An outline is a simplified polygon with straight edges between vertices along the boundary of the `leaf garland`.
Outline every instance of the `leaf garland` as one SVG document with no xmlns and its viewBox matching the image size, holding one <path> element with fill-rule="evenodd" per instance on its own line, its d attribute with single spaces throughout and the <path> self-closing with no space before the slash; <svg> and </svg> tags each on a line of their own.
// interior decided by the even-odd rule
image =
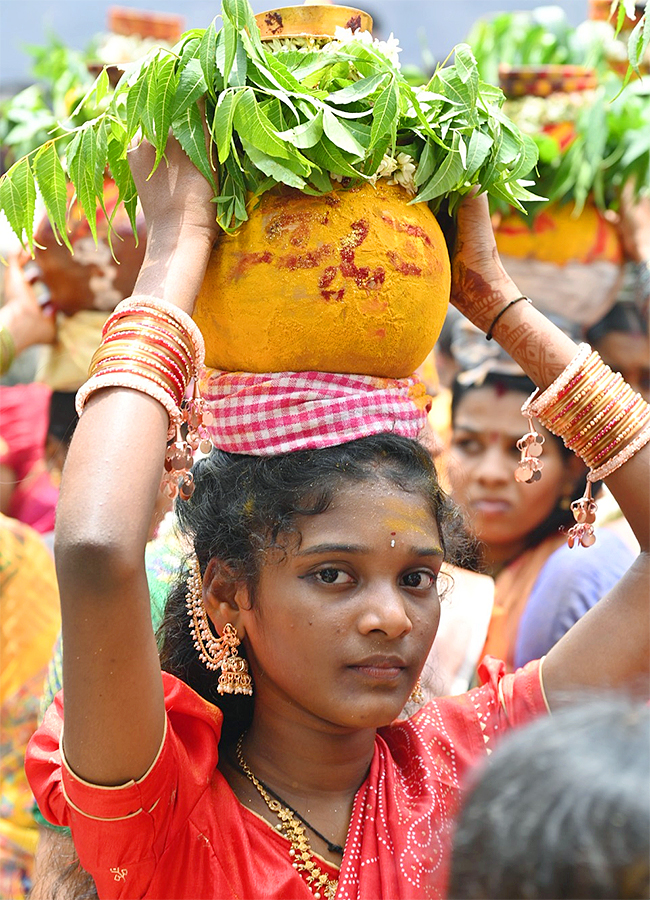
<svg viewBox="0 0 650 900">
<path fill-rule="evenodd" d="M 187 32 L 172 50 L 155 50 L 127 69 L 113 93 L 108 93 L 105 72 L 86 93 L 85 102 L 104 107 L 76 128 L 64 129 L 18 161 L 0 180 L 0 202 L 15 233 L 31 247 L 36 187 L 41 191 L 55 233 L 65 241 L 65 179 L 72 182 L 95 235 L 94 204 L 102 202 L 102 183 L 106 168 L 113 177 L 133 223 L 137 198 L 127 162 L 127 146 L 140 134 L 156 147 L 155 165 L 161 164 L 170 132 L 214 188 L 217 220 L 224 231 L 233 232 L 247 219 L 247 207 L 262 193 L 280 183 L 315 195 L 332 190 L 332 177 L 346 185 L 376 180 L 386 159 L 408 159 L 415 168 L 412 202 L 428 202 L 434 211 L 447 198 L 452 211 L 476 183 L 495 198 L 507 197 L 516 207 L 532 197 L 521 180 L 536 165 L 537 149 L 502 113 L 503 93 L 482 81 L 469 46 L 456 47 L 454 64 L 437 70 L 427 87 L 412 88 L 393 61 L 375 45 L 346 36 L 304 49 L 285 42 L 280 50 L 262 42 L 248 0 L 223 0 L 223 24 Z M 212 158 L 205 145 L 203 115 L 213 144 Z M 58 163 L 57 147 L 64 151 Z"/>
</svg>

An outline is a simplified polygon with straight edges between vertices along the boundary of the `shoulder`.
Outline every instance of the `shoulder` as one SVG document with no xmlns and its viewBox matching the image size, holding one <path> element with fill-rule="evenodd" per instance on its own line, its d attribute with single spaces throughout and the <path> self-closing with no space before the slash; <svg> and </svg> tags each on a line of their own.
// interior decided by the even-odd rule
<svg viewBox="0 0 650 900">
<path fill-rule="evenodd" d="M 532 662 L 513 673 L 507 675 L 504 662 L 487 656 L 479 667 L 480 686 L 457 696 L 437 698 L 429 702 L 410 718 L 381 731 L 393 754 L 401 752 L 407 746 L 421 755 L 437 756 L 443 759 L 452 757 L 463 767 L 471 765 L 479 758 L 489 753 L 501 734 L 514 727 L 518 727 L 547 712 L 541 681 L 539 660 Z"/>
<path fill-rule="evenodd" d="M 167 719 L 164 739 L 158 754 L 149 771 L 141 780 L 108 790 L 82 781 L 68 768 L 60 747 L 64 721 L 64 692 L 59 692 L 45 714 L 43 721 L 28 745 L 25 766 L 29 781 L 41 811 L 49 822 L 59 825 L 70 825 L 70 805 L 74 809 L 99 818 L 119 818 L 127 807 L 131 816 L 137 795 L 138 802 L 135 808 L 149 808 L 143 798 L 151 792 L 155 795 L 163 781 L 183 782 L 192 794 L 191 782 L 201 791 L 209 781 L 218 763 L 218 744 L 223 716 L 219 709 L 206 701 L 180 680 L 163 672 Z"/>
</svg>

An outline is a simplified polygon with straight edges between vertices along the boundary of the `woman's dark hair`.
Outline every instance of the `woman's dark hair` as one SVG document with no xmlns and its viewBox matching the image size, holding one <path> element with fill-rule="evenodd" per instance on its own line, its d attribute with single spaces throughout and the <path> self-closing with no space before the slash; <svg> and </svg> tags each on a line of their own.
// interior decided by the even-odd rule
<svg viewBox="0 0 650 900">
<path fill-rule="evenodd" d="M 473 774 L 474 786 L 469 790 L 459 816 L 454 840 L 448 896 L 458 900 L 578 900 L 642 900 L 650 895 L 650 711 L 647 704 L 620 696 L 571 705 L 505 738 L 485 766 Z"/>
<path fill-rule="evenodd" d="M 534 383 L 524 375 L 520 375 L 491 371 L 479 382 L 464 383 L 462 378 L 456 377 L 452 386 L 451 418 L 453 426 L 460 401 L 471 391 L 491 386 L 497 393 L 516 392 L 528 396 L 536 389 Z M 571 527 L 576 523 L 569 505 L 560 498 L 547 518 L 527 536 L 526 547 L 530 548 L 538 545 L 548 536 Z M 587 470 L 585 467 L 583 472 L 577 476 L 572 487 L 571 498 L 578 498 L 584 493 Z M 564 460 L 575 458 L 573 452 L 566 448 L 562 440 L 554 435 L 549 436 L 556 443 Z M 592 493 L 596 497 L 600 489 L 601 481 L 592 485 Z M 522 416 L 522 436 L 526 429 L 526 421 Z"/>
<path fill-rule="evenodd" d="M 634 303 L 623 301 L 617 301 L 605 316 L 589 328 L 585 333 L 585 340 L 592 345 L 596 345 L 607 335 L 612 332 L 620 332 L 620 333 L 646 336 L 648 331 L 647 312 L 645 315 Z"/>
<path fill-rule="evenodd" d="M 267 551 L 273 548 L 286 549 L 288 540 L 300 540 L 298 517 L 322 514 L 332 503 L 338 490 L 346 484 L 384 479 L 406 492 L 419 494 L 426 499 L 437 524 L 446 558 L 460 563 L 466 542 L 459 513 L 439 485 L 434 464 L 428 452 L 418 442 L 393 434 L 380 434 L 333 447 L 264 457 L 232 454 L 216 450 L 196 464 L 194 471 L 196 487 L 191 500 L 176 504 L 181 528 L 191 540 L 203 574 L 211 558 L 216 558 L 230 578 L 247 583 L 253 602 L 260 571 Z M 224 713 L 224 726 L 237 733 L 246 727 L 252 714 L 252 703 L 247 697 L 231 696 L 218 698 L 214 676 L 200 663 L 190 635 L 185 608 L 186 591 L 185 574 L 171 591 L 159 635 L 163 668 L 180 678 L 205 698 L 221 707 Z"/>
</svg>

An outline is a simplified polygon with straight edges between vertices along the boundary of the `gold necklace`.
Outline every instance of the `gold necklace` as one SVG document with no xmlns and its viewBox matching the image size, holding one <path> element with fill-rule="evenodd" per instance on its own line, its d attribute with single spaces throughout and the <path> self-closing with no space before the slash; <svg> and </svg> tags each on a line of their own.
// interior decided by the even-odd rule
<svg viewBox="0 0 650 900">
<path fill-rule="evenodd" d="M 329 878 L 313 859 L 313 853 L 303 825 L 291 810 L 270 795 L 256 777 L 245 760 L 242 749 L 244 734 L 242 734 L 237 742 L 236 751 L 237 760 L 241 769 L 260 794 L 271 812 L 275 813 L 280 820 L 281 831 L 291 844 L 290 855 L 293 867 L 299 871 L 317 900 L 323 897 L 327 900 L 334 900 L 338 886 L 338 880 Z"/>
</svg>

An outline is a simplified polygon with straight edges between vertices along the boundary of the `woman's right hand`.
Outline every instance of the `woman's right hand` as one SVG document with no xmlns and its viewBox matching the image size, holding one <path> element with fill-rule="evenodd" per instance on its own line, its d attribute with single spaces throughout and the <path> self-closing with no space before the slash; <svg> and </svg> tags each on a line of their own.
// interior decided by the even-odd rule
<svg viewBox="0 0 650 900">
<path fill-rule="evenodd" d="M 170 134 L 166 145 L 165 156 L 152 174 L 156 150 L 145 140 L 130 149 L 128 154 L 130 167 L 146 219 L 148 232 L 164 233 L 171 229 L 179 231 L 188 230 L 204 232 L 214 240 L 218 229 L 215 209 L 213 188 L 194 165 L 175 138 Z"/>
<path fill-rule="evenodd" d="M 134 290 L 134 294 L 147 294 L 173 303 L 185 311 L 191 313 L 204 276 L 210 253 L 219 233 L 213 188 L 191 161 L 175 138 L 170 135 L 163 158 L 154 172 L 155 150 L 148 142 L 143 141 L 129 151 L 129 161 L 147 223 L 147 245 L 145 257 Z"/>
</svg>

